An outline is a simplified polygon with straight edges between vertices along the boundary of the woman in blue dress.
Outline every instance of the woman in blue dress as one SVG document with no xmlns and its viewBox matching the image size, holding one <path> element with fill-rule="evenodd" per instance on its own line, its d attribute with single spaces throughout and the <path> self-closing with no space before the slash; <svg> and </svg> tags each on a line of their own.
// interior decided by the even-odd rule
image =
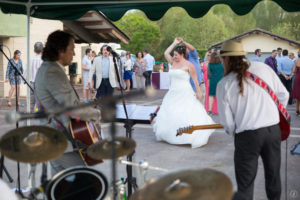
<svg viewBox="0 0 300 200">
<path fill-rule="evenodd" d="M 15 77 L 14 79 L 15 70 L 9 61 L 8 63 L 6 73 L 6 78 L 5 82 L 9 82 L 10 83 L 10 87 L 8 99 L 8 106 L 10 106 L 12 105 L 11 100 L 11 98 L 15 90 Z M 21 52 L 18 50 L 17 49 L 14 53 L 14 57 L 11 59 L 10 60 L 23 75 L 23 70 L 22 63 L 21 58 L 20 60 Z M 16 97 L 19 101 L 20 90 L 20 86 L 21 80 L 20 74 L 16 76 L 17 80 L 17 84 L 18 96 Z"/>
</svg>

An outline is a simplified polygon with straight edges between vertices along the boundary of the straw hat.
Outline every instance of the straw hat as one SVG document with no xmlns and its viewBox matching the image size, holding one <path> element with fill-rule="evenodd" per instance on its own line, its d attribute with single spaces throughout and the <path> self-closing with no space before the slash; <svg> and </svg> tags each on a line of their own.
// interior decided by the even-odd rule
<svg viewBox="0 0 300 200">
<path fill-rule="evenodd" d="M 229 41 L 224 42 L 221 47 L 220 52 L 220 56 L 243 56 L 247 54 L 248 53 L 244 51 L 243 46 L 240 42 L 236 42 L 236 41 L 229 40 Z"/>
</svg>

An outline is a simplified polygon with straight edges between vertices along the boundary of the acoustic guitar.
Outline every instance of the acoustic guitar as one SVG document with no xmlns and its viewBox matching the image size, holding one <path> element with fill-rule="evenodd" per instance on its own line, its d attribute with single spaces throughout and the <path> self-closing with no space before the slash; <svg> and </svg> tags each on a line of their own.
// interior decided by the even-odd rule
<svg viewBox="0 0 300 200">
<path fill-rule="evenodd" d="M 193 126 L 189 126 L 177 129 L 177 132 L 176 136 L 182 135 L 184 133 L 188 134 L 192 134 L 195 130 L 210 129 L 221 129 L 224 127 L 220 124 L 213 124 L 209 125 L 205 125 Z"/>
<path fill-rule="evenodd" d="M 79 121 L 75 119 L 71 119 L 70 124 L 70 129 L 72 136 L 74 139 L 79 141 L 88 146 L 89 146 L 100 141 L 102 139 L 99 137 L 99 133 L 96 127 L 93 122 Z M 85 149 L 79 149 L 79 153 L 86 165 L 90 166 L 93 165 L 103 162 L 103 160 L 95 160 L 89 157 L 86 152 Z"/>
</svg>

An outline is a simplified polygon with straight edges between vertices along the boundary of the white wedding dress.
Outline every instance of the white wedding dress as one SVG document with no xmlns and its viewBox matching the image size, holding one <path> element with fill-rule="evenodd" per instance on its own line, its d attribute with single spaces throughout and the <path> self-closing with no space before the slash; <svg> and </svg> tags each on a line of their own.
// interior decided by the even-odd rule
<svg viewBox="0 0 300 200">
<path fill-rule="evenodd" d="M 196 95 L 190 84 L 190 77 L 189 73 L 181 69 L 170 69 L 169 74 L 171 82 L 169 90 L 165 96 L 155 119 L 153 123 L 153 129 L 156 135 L 156 139 L 159 141 L 165 141 L 171 144 L 191 144 L 192 148 L 196 148 L 207 144 L 209 137 L 214 130 L 210 129 L 204 130 L 199 130 L 195 131 L 191 134 L 183 134 L 180 136 L 176 136 L 177 130 L 178 128 L 182 128 L 191 125 L 203 125 L 214 124 L 214 122 L 211 118 L 207 113 L 204 107 L 201 102 L 197 99 Z"/>
</svg>

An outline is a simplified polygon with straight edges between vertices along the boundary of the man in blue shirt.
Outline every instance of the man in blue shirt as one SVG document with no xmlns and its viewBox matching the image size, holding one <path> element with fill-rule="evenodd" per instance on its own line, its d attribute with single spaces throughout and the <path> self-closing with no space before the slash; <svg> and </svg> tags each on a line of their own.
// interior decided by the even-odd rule
<svg viewBox="0 0 300 200">
<path fill-rule="evenodd" d="M 283 84 L 286 88 L 290 94 L 291 96 L 292 86 L 292 71 L 294 64 L 294 63 L 288 56 L 288 49 L 287 51 L 286 49 L 282 51 L 282 55 L 283 55 L 281 59 L 280 58 L 280 62 L 278 65 L 278 70 L 279 76 Z M 288 104 L 291 105 L 292 103 L 292 99 L 290 96 Z"/>
<path fill-rule="evenodd" d="M 254 53 L 255 53 L 255 56 L 252 60 L 252 61 L 261 62 L 261 59 L 260 58 L 262 54 L 261 49 L 256 49 Z"/>
<path fill-rule="evenodd" d="M 200 89 L 200 91 L 202 95 L 201 103 L 204 105 L 205 95 L 205 87 L 203 73 L 200 66 L 200 62 L 199 61 L 197 52 L 195 48 L 190 44 L 184 41 L 183 38 L 178 38 L 180 41 L 181 45 L 184 45 L 186 48 L 186 54 L 185 56 L 187 60 L 193 64 L 197 72 L 197 77 Z M 195 92 L 196 88 L 195 85 L 192 79 L 193 78 L 190 78 L 190 82 L 193 89 Z"/>
<path fill-rule="evenodd" d="M 143 74 L 145 78 L 145 85 L 146 87 L 151 86 L 151 76 L 153 69 L 154 64 L 155 66 L 155 60 L 153 56 L 149 54 L 149 51 L 148 50 L 144 50 L 143 54 L 144 56 L 144 58 L 143 58 L 146 63 L 146 70 Z"/>
</svg>

